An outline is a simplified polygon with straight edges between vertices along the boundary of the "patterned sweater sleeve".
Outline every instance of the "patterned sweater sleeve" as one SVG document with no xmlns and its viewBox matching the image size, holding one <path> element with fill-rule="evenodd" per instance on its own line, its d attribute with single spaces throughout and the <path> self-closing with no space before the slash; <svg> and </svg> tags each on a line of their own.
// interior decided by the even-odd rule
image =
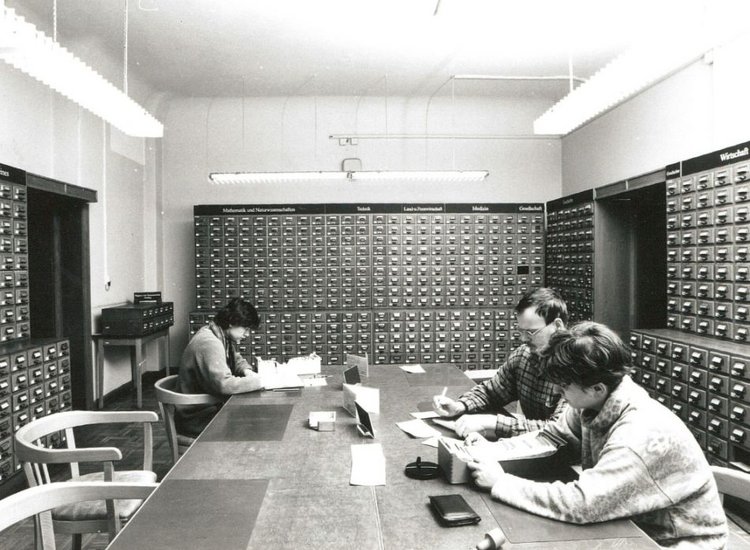
<svg viewBox="0 0 750 550">
<path fill-rule="evenodd" d="M 578 480 L 570 483 L 540 483 L 504 474 L 492 488 L 491 493 L 494 498 L 532 513 L 557 520 L 581 524 L 634 516 L 651 511 L 663 509 L 673 503 L 666 493 L 652 477 L 648 469 L 638 454 L 628 447 L 618 445 L 604 448 L 596 465 L 582 472 Z"/>
<path fill-rule="evenodd" d="M 470 414 L 497 410 L 518 399 L 516 388 L 516 380 L 515 369 L 517 363 L 521 358 L 520 348 L 513 352 L 506 362 L 500 366 L 493 377 L 475 386 L 460 396 L 458 400 L 466 406 L 466 412 Z"/>
<path fill-rule="evenodd" d="M 552 415 L 547 419 L 529 419 L 524 416 L 518 417 L 498 414 L 496 424 L 496 437 L 501 438 L 510 437 L 543 429 L 547 426 L 554 423 L 562 417 L 567 407 L 567 403 L 564 399 L 560 399 Z"/>
</svg>

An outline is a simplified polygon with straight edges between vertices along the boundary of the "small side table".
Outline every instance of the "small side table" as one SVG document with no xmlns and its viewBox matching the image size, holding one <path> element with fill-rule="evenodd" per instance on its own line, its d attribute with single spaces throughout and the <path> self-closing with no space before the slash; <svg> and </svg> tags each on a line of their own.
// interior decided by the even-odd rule
<svg viewBox="0 0 750 550">
<path fill-rule="evenodd" d="M 142 408 L 142 385 L 141 376 L 145 345 L 153 340 L 161 340 L 160 351 L 160 359 L 166 367 L 166 374 L 169 375 L 170 357 L 169 326 L 157 332 L 143 336 L 107 336 L 100 334 L 93 334 L 92 337 L 96 342 L 95 379 L 98 398 L 98 408 L 102 410 L 104 403 L 104 346 L 126 346 L 131 348 L 131 366 L 133 383 L 136 389 L 136 401 L 138 410 Z"/>
</svg>

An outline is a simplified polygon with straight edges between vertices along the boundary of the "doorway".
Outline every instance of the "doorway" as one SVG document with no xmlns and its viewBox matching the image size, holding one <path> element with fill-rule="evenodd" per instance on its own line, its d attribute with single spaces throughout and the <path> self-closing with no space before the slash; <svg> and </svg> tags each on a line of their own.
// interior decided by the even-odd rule
<svg viewBox="0 0 750 550">
<path fill-rule="evenodd" d="M 31 322 L 30 329 L 32 339 L 49 338 L 68 338 L 70 345 L 72 402 L 74 409 L 88 409 L 93 407 L 92 393 L 86 389 L 92 386 L 90 279 L 89 226 L 88 203 L 96 201 L 96 192 L 33 175 L 27 174 L 28 194 L 29 294 Z"/>
</svg>

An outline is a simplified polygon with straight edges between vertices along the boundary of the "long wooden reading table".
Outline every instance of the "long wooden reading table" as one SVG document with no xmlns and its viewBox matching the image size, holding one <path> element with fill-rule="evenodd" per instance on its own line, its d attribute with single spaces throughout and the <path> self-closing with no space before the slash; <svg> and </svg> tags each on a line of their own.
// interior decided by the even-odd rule
<svg viewBox="0 0 750 550">
<path fill-rule="evenodd" d="M 341 367 L 324 367 L 329 385 L 290 392 L 262 392 L 233 396 L 112 543 L 110 550 L 154 548 L 165 549 L 193 549 L 220 548 L 224 550 L 267 549 L 441 549 L 452 550 L 473 548 L 487 531 L 500 526 L 509 541 L 502 548 L 532 550 L 548 549 L 627 550 L 659 548 L 629 520 L 578 526 L 541 518 L 500 503 L 471 484 L 451 485 L 441 478 L 423 481 L 406 478 L 403 467 L 420 455 L 423 460 L 437 461 L 437 450 L 407 436 L 395 423 L 411 419 L 409 414 L 423 407 L 446 386 L 454 398 L 473 384 L 458 368 L 450 365 L 425 366 L 426 374 L 411 374 L 390 366 L 371 366 L 362 384 L 379 388 L 381 413 L 373 416 L 377 439 L 360 438 L 353 419 L 343 408 Z M 387 462 L 386 486 L 349 486 L 351 463 L 350 444 L 381 443 Z M 440 526 L 429 509 L 428 495 L 460 493 L 482 518 L 480 524 L 448 528 Z M 335 432 L 318 432 L 307 427 L 308 413 L 327 410 L 337 410 Z"/>
</svg>

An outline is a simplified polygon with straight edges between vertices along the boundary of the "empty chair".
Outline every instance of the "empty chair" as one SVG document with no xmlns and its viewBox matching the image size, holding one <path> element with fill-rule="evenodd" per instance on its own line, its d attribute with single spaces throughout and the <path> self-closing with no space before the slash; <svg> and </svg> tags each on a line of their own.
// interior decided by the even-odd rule
<svg viewBox="0 0 750 550">
<path fill-rule="evenodd" d="M 52 483 L 48 464 L 69 464 L 71 481 L 95 481 L 141 483 L 156 483 L 156 474 L 152 471 L 153 457 L 153 440 L 151 423 L 158 421 L 158 415 L 151 411 L 67 411 L 40 418 L 20 428 L 15 435 L 17 458 L 22 461 L 28 484 L 32 487 Z M 74 428 L 89 425 L 114 423 L 141 423 L 143 427 L 143 470 L 118 471 L 114 470 L 114 462 L 122 459 L 122 452 L 114 447 L 96 447 L 76 448 Z M 51 515 L 55 532 L 73 534 L 73 549 L 80 548 L 82 534 L 87 533 L 111 531 L 111 515 L 114 511 L 102 501 L 73 504 L 54 508 Z M 120 503 L 117 521 L 127 521 L 140 505 L 141 500 L 127 500 Z M 41 439 L 64 430 L 66 447 L 61 448 L 45 448 Z M 81 475 L 78 463 L 99 463 L 101 470 Z"/>
<path fill-rule="evenodd" d="M 717 486 L 719 493 L 723 500 L 725 495 L 736 498 L 746 503 L 750 502 L 750 474 L 737 470 L 719 466 L 712 465 L 711 467 Z M 729 537 L 727 548 L 731 548 L 735 550 L 750 550 L 750 543 L 744 534 L 744 529 L 736 525 L 731 514 L 732 513 L 728 513 L 729 529 Z"/>
<path fill-rule="evenodd" d="M 222 402 L 222 399 L 209 394 L 184 394 L 176 391 L 178 375 L 170 375 L 155 382 L 156 395 L 160 410 L 163 418 L 173 460 L 175 463 L 180 455 L 195 441 L 190 437 L 177 434 L 174 421 L 175 405 L 209 405 Z"/>
<path fill-rule="evenodd" d="M 740 499 L 744 501 L 750 502 L 750 474 L 736 470 L 724 467 L 712 465 L 711 467 L 719 492 L 722 496 L 729 495 Z"/>
<path fill-rule="evenodd" d="M 107 501 L 107 505 L 112 507 L 108 531 L 111 539 L 121 527 L 117 511 L 120 501 L 111 499 L 145 499 L 157 485 L 156 483 L 81 482 L 56 482 L 25 489 L 0 501 L 0 532 L 26 518 L 37 516 L 37 546 L 46 550 L 55 550 L 54 530 L 49 511 L 53 508 L 76 506 L 94 501 Z"/>
</svg>

